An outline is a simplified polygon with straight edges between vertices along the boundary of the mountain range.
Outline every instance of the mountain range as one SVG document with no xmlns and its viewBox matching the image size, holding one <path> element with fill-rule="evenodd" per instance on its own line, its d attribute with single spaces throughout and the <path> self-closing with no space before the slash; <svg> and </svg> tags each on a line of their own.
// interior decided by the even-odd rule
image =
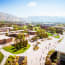
<svg viewBox="0 0 65 65">
<path fill-rule="evenodd" d="M 10 22 L 23 23 L 39 23 L 37 24 L 42 23 L 47 23 L 45 22 L 52 23 L 65 23 L 65 16 L 30 16 L 27 18 L 23 18 L 14 16 L 6 13 L 0 12 L 0 21 L 4 21 L 8 22 L 6 21 Z"/>
</svg>

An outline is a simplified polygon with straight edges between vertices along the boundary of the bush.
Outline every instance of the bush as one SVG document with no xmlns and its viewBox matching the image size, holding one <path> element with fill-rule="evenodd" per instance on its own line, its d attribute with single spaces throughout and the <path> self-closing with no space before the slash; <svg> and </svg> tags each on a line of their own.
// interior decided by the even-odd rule
<svg viewBox="0 0 65 65">
<path fill-rule="evenodd" d="M 39 49 L 38 45 L 35 45 L 33 49 L 34 50 L 38 50 Z"/>
<path fill-rule="evenodd" d="M 48 35 L 44 29 L 41 29 L 37 31 L 37 36 L 41 38 L 39 39 L 46 38 L 48 37 Z"/>
<path fill-rule="evenodd" d="M 33 41 L 33 42 L 37 40 L 39 38 L 36 36 L 32 38 L 31 41 Z"/>
<path fill-rule="evenodd" d="M 45 64 L 46 65 L 52 65 L 52 64 L 51 60 L 47 58 Z"/>
<path fill-rule="evenodd" d="M 40 42 L 37 42 L 37 44 L 40 44 Z"/>
<path fill-rule="evenodd" d="M 60 42 L 64 39 L 62 37 L 60 40 L 57 41 Z"/>
<path fill-rule="evenodd" d="M 52 34 L 47 32 L 48 36 L 52 36 Z"/>
</svg>

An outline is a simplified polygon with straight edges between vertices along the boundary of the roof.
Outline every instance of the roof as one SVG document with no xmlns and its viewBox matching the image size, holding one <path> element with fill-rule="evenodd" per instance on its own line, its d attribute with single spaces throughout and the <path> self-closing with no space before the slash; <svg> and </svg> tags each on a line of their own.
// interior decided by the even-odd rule
<svg viewBox="0 0 65 65">
<path fill-rule="evenodd" d="M 8 32 L 0 32 L 0 34 L 4 34 Z"/>
<path fill-rule="evenodd" d="M 27 32 L 36 32 L 38 31 L 34 31 L 30 30 Z"/>
<path fill-rule="evenodd" d="M 0 29 L 13 29 L 13 27 L 1 27 Z"/>
<path fill-rule="evenodd" d="M 56 45 L 58 46 L 54 49 L 57 51 L 62 52 L 60 53 L 65 53 L 65 37 L 59 44 L 60 45 Z"/>
<path fill-rule="evenodd" d="M 2 27 L 4 28 L 13 29 L 13 27 Z"/>
<path fill-rule="evenodd" d="M 11 38 L 9 37 L 4 35 L 0 35 L 0 40 L 5 39 Z"/>
<path fill-rule="evenodd" d="M 14 33 L 15 32 L 21 32 L 25 30 L 17 30 L 15 31 L 9 31 Z"/>
</svg>

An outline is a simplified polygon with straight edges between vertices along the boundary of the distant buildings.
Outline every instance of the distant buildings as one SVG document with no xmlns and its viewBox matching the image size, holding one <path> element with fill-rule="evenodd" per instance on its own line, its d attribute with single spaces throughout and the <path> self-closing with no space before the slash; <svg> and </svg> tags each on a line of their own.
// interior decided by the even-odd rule
<svg viewBox="0 0 65 65">
<path fill-rule="evenodd" d="M 54 28 L 61 29 L 65 30 L 65 27 L 61 26 L 53 26 L 56 27 Z"/>
</svg>

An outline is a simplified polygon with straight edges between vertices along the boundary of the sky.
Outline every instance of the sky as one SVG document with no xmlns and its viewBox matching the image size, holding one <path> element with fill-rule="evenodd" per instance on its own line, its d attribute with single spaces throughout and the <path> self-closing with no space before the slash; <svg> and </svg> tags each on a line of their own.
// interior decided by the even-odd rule
<svg viewBox="0 0 65 65">
<path fill-rule="evenodd" d="M 19 17 L 23 17 L 34 16 L 65 16 L 65 0 L 0 0 L 0 12 L 2 12 L 14 15 Z"/>
</svg>

